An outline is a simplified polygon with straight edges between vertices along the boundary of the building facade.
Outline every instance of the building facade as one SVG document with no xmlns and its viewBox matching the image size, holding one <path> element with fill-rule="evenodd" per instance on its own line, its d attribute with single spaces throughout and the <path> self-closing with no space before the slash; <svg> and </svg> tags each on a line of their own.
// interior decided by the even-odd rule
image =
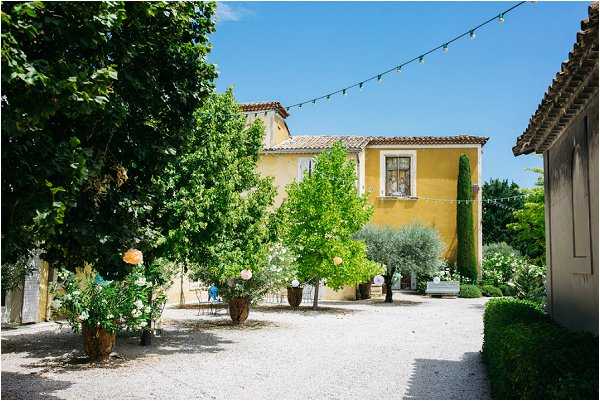
<svg viewBox="0 0 600 401">
<path fill-rule="evenodd" d="M 547 285 L 548 308 L 554 319 L 561 324 L 572 329 L 585 330 L 598 334 L 598 288 L 599 284 L 598 267 L 598 127 L 599 114 L 598 69 L 598 3 L 594 2 L 589 8 L 589 18 L 583 21 L 572 52 L 547 91 L 524 133 L 519 137 L 513 151 L 515 156 L 532 153 L 543 154 L 545 185 L 546 260 L 548 268 Z"/>
<path fill-rule="evenodd" d="M 343 142 L 356 166 L 358 192 L 367 194 L 369 202 L 375 207 L 371 224 L 398 227 L 415 222 L 435 228 L 439 233 L 444 245 L 443 257 L 450 261 L 455 261 L 457 244 L 456 231 L 456 208 L 458 161 L 461 154 L 469 156 L 473 189 L 473 208 L 477 258 L 479 265 L 482 257 L 481 197 L 482 149 L 488 138 L 469 135 L 413 137 L 349 136 L 292 135 L 284 121 L 288 112 L 277 102 L 242 104 L 242 109 L 250 122 L 257 118 L 263 119 L 266 130 L 265 138 L 257 169 L 264 175 L 272 177 L 277 188 L 276 207 L 286 198 L 286 186 L 295 180 L 301 180 L 313 167 L 315 157 L 338 141 Z M 328 294 L 330 298 L 353 298 L 354 291 L 345 290 L 343 295 Z M 416 281 L 406 279 L 406 286 L 415 287 Z"/>
</svg>

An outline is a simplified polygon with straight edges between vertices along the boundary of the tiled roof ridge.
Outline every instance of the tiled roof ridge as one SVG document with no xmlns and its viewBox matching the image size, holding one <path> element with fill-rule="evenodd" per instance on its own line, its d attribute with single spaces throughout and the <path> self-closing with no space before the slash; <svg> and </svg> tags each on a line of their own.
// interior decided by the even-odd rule
<svg viewBox="0 0 600 401">
<path fill-rule="evenodd" d="M 530 153 L 535 151 L 540 152 L 549 146 L 564 127 L 566 127 L 591 96 L 598 90 L 598 1 L 590 3 L 588 10 L 588 17 L 581 22 L 581 29 L 576 35 L 576 41 L 566 60 L 561 64 L 561 68 L 546 91 L 537 109 L 530 118 L 527 128 L 518 138 L 516 144 L 513 148 L 513 154 L 517 155 Z"/>
<path fill-rule="evenodd" d="M 386 144 L 409 145 L 436 145 L 473 144 L 484 145 L 489 138 L 488 137 L 460 134 L 461 135 L 443 136 L 372 136 L 350 135 L 294 135 L 290 138 L 276 145 L 264 149 L 264 151 L 281 151 L 286 152 L 306 150 L 320 150 L 329 148 L 334 142 L 340 140 L 352 151 L 359 151 L 370 145 L 382 145 Z"/>
<path fill-rule="evenodd" d="M 240 106 L 241 110 L 245 112 L 255 112 L 262 111 L 275 110 L 284 118 L 288 118 L 289 114 L 283 105 L 278 101 L 272 101 L 268 102 L 259 102 L 241 103 Z"/>
</svg>

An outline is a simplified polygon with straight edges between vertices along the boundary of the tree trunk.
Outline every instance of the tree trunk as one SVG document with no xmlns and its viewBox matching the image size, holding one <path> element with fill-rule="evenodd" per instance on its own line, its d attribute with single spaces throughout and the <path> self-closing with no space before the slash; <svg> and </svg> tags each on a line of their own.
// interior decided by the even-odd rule
<svg viewBox="0 0 600 401">
<path fill-rule="evenodd" d="M 318 299 L 320 283 L 320 279 L 317 279 L 314 285 L 314 296 L 312 309 L 315 310 L 319 309 L 318 308 Z"/>
<path fill-rule="evenodd" d="M 393 275 L 391 276 L 386 275 L 384 276 L 385 280 L 385 285 L 386 289 L 385 300 L 386 303 L 392 303 L 393 301 L 392 283 L 392 279 Z"/>
<path fill-rule="evenodd" d="M 140 346 L 150 346 L 152 342 L 152 320 L 151 318 L 147 320 L 147 324 L 145 328 L 143 328 L 140 337 Z M 148 302 L 151 307 L 153 300 L 152 297 L 152 291 L 148 296 Z M 145 270 L 147 270 L 150 261 L 147 261 L 147 263 L 145 266 Z M 147 274 L 144 275 L 147 276 Z"/>
</svg>

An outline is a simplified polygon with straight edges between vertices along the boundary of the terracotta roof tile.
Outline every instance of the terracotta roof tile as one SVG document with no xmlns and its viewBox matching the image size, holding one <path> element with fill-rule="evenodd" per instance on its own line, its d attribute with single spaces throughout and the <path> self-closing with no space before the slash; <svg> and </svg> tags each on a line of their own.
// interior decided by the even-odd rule
<svg viewBox="0 0 600 401">
<path fill-rule="evenodd" d="M 240 104 L 240 107 L 243 112 L 256 112 L 263 111 L 276 110 L 284 119 L 290 115 L 280 102 L 276 101 L 271 102 L 251 103 Z"/>
<path fill-rule="evenodd" d="M 577 33 L 573 49 L 569 54 L 568 59 L 562 63 L 561 70 L 556 75 L 535 112 L 530 119 L 528 126 L 521 136 L 519 136 L 513 150 L 515 156 L 534 152 L 543 153 L 571 122 L 574 118 L 590 99 L 598 94 L 598 2 L 593 2 L 588 9 L 588 18 L 581 22 L 581 31 Z"/>
<path fill-rule="evenodd" d="M 455 136 L 403 136 L 387 137 L 383 136 L 375 137 L 370 137 L 369 145 L 380 145 L 384 144 L 405 145 L 433 145 L 476 144 L 483 145 L 490 139 L 487 137 L 468 135 L 457 135 Z"/>
<path fill-rule="evenodd" d="M 335 142 L 340 141 L 346 146 L 349 151 L 353 152 L 357 152 L 365 148 L 368 142 L 368 137 L 360 136 L 317 136 L 307 135 L 305 136 L 294 136 L 272 147 L 263 150 L 267 152 L 287 152 L 318 151 L 330 148 Z"/>
<path fill-rule="evenodd" d="M 264 149 L 265 152 L 279 153 L 296 152 L 294 153 L 319 151 L 330 148 L 337 141 L 341 141 L 347 147 L 350 152 L 358 152 L 364 149 L 368 145 L 381 145 L 385 144 L 398 145 L 434 145 L 475 144 L 484 145 L 489 138 L 485 137 L 468 135 L 446 136 L 398 136 L 394 137 L 374 136 L 320 136 L 305 135 L 301 136 L 293 136 L 279 144 L 269 148 Z"/>
</svg>

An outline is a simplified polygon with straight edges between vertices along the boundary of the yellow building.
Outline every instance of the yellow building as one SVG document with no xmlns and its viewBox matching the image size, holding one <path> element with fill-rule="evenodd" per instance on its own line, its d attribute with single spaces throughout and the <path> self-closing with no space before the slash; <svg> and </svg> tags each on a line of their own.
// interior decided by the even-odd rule
<svg viewBox="0 0 600 401">
<path fill-rule="evenodd" d="M 262 119 L 265 125 L 265 140 L 258 167 L 263 175 L 273 177 L 277 190 L 276 205 L 280 204 L 286 196 L 285 187 L 294 180 L 301 180 L 305 174 L 310 173 L 315 156 L 337 141 L 342 141 L 348 149 L 349 156 L 356 161 L 359 193 L 368 193 L 368 199 L 375 208 L 371 223 L 378 225 L 400 226 L 413 222 L 418 222 L 437 229 L 445 245 L 444 258 L 450 261 L 455 261 L 457 243 L 456 232 L 456 200 L 459 155 L 465 154 L 469 157 L 473 184 L 473 207 L 478 264 L 481 259 L 482 247 L 481 214 L 481 166 L 482 148 L 489 138 L 469 135 L 416 137 L 410 136 L 385 137 L 381 136 L 292 136 L 285 122 L 288 112 L 277 102 L 242 104 L 242 110 L 247 116 L 249 122 L 257 118 Z M 414 277 L 402 285 L 415 288 Z M 352 298 L 353 291 L 346 290 L 341 298 Z"/>
</svg>

